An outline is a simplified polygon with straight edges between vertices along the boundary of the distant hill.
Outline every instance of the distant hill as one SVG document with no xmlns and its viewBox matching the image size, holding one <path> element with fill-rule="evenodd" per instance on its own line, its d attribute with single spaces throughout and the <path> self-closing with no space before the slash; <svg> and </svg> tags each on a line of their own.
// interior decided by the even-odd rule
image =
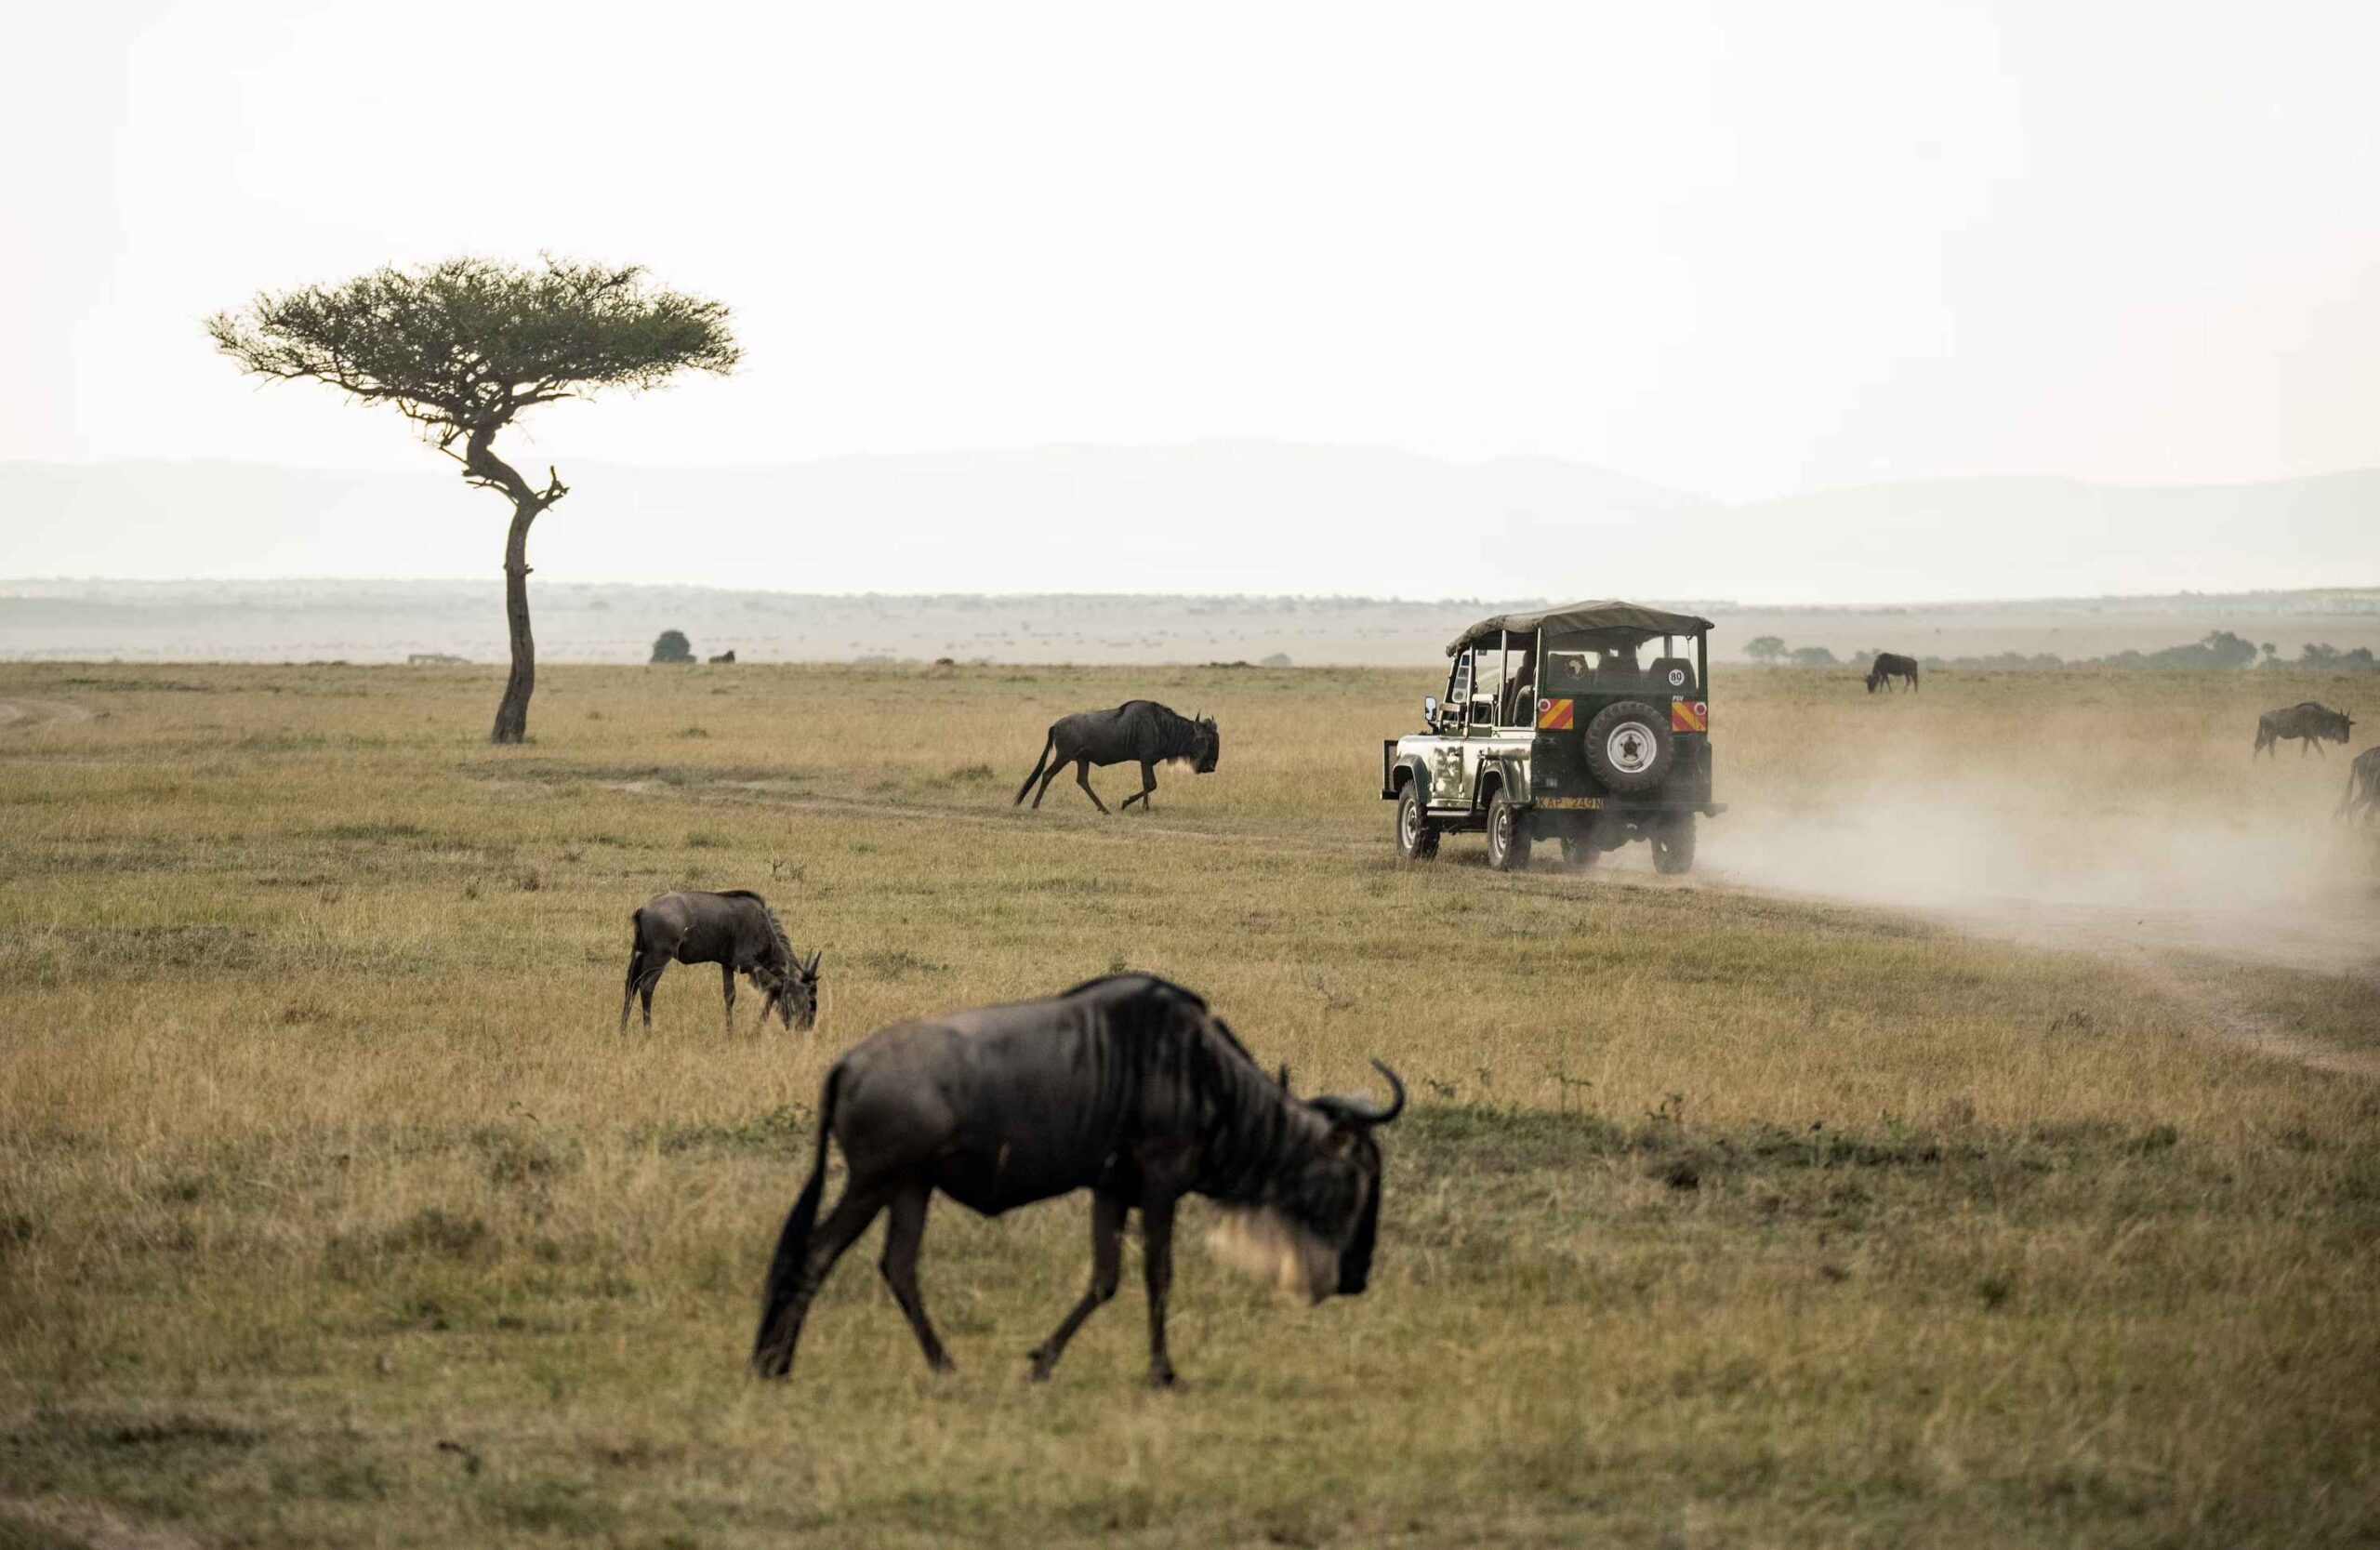
<svg viewBox="0 0 2380 1550">
<path fill-rule="evenodd" d="M 532 553 L 542 581 L 647 581 L 819 592 L 1126 592 L 1418 596 L 1724 596 L 1766 604 L 2347 586 L 2380 582 L 2380 470 L 2243 486 L 2113 487 L 2043 478 L 1951 479 L 1853 488 L 1732 508 L 1585 464 L 1541 457 L 1454 461 L 1379 449 L 1223 441 L 1168 447 L 1076 447 L 850 457 L 724 469 L 661 470 L 584 462 L 562 470 L 575 493 L 540 522 Z M 0 464 L 0 576 L 493 576 L 505 511 L 427 454 L 417 473 L 350 472 L 227 463 Z"/>
</svg>

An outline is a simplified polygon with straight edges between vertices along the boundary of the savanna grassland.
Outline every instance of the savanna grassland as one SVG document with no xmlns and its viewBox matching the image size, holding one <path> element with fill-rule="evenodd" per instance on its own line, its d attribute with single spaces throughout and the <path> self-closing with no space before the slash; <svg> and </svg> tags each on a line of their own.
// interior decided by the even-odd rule
<svg viewBox="0 0 2380 1550">
<path fill-rule="evenodd" d="M 2141 873 L 2160 891 L 2248 889 L 2259 930 L 2288 938 L 2286 876 L 2319 866 L 2325 931 L 2380 921 L 2372 840 L 2329 825 L 2344 760 L 2246 760 L 2256 709 L 2353 690 L 2293 676 L 1943 675 L 1918 696 L 1871 699 L 1843 674 L 1730 671 L 1712 698 L 1722 798 L 1695 877 L 1656 879 L 1639 847 L 1586 874 L 1493 875 L 1463 837 L 1418 868 L 1395 860 L 1376 740 L 1412 724 L 1427 672 L 1146 669 L 549 668 L 522 749 L 484 745 L 498 669 L 1 666 L 0 907 L 0 1544 L 2202 1544 L 2368 1543 L 2380 1532 L 2380 1080 L 2244 1047 L 2258 1027 L 2335 1051 L 2380 1046 L 2369 963 L 2232 965 L 2221 937 L 2111 947 L 2057 923 L 2028 941 L 1969 934 L 1923 907 L 2055 886 L 2069 907 L 2116 907 L 2082 883 Z M 960 1373 L 930 1377 L 863 1244 L 827 1283 L 789 1385 L 744 1372 L 762 1262 L 804 1170 L 819 1076 L 836 1052 L 892 1018 L 1048 991 L 1126 965 L 1197 987 L 1302 1091 L 1361 1086 L 1375 1053 L 1407 1073 L 1415 1107 L 1389 1133 L 1382 1244 L 1368 1296 L 1293 1308 L 1206 1258 L 1192 1212 L 1172 1308 L 1181 1392 L 1148 1392 L 1137 1277 L 1038 1387 L 1023 1362 L 1087 1276 L 1083 1200 L 982 1224 L 945 1201 L 928 1232 L 923 1282 Z M 820 1027 L 721 1030 L 715 973 L 672 970 L 652 1031 L 614 1032 L 632 907 L 679 885 L 759 887 L 825 964 Z M 1063 779 L 1038 814 L 1009 803 L 1053 715 L 1139 694 L 1220 717 L 1221 771 L 1166 770 L 1153 815 L 1101 819 Z"/>
</svg>

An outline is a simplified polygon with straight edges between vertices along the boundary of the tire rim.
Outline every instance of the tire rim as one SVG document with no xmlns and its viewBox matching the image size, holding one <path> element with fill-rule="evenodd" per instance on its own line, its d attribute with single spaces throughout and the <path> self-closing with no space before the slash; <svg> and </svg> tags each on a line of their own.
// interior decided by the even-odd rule
<svg viewBox="0 0 2380 1550">
<path fill-rule="evenodd" d="M 1404 805 L 1403 822 L 1401 828 L 1401 838 L 1407 849 L 1417 848 L 1421 827 L 1419 802 L 1411 800 L 1408 788 L 1408 797 Z"/>
<path fill-rule="evenodd" d="M 1496 816 L 1493 833 L 1494 847 L 1500 855 L 1508 850 L 1511 837 L 1512 813 L 1509 805 L 1499 805 L 1496 809 Z"/>
<path fill-rule="evenodd" d="M 1614 727 L 1606 736 L 1606 756 L 1613 768 L 1624 775 L 1633 775 L 1643 774 L 1652 767 L 1659 756 L 1659 745 L 1651 730 L 1640 721 L 1625 721 Z"/>
</svg>

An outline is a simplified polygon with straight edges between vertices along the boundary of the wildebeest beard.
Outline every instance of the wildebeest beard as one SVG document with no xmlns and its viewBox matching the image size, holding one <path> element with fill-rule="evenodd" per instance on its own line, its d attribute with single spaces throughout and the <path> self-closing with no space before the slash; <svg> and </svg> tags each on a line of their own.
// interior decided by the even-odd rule
<svg viewBox="0 0 2380 1550">
<path fill-rule="evenodd" d="M 1323 1239 L 1274 1205 L 1220 1207 L 1206 1240 L 1215 1259 L 1283 1292 L 1315 1304 L 1326 1300 L 1337 1286 L 1339 1254 Z"/>
<path fill-rule="evenodd" d="M 1312 1208 L 1320 1218 L 1345 1221 L 1349 1205 L 1337 1180 L 1314 1179 L 1326 1198 L 1287 1204 L 1278 1201 L 1221 1206 L 1206 1238 L 1210 1251 L 1221 1263 L 1312 1304 L 1335 1295 L 1356 1295 L 1366 1291 L 1377 1228 L 1379 1196 L 1376 1172 L 1358 1174 L 1356 1187 L 1363 1193 L 1346 1244 L 1337 1248 L 1316 1227 L 1301 1219 L 1297 1205 Z"/>
</svg>

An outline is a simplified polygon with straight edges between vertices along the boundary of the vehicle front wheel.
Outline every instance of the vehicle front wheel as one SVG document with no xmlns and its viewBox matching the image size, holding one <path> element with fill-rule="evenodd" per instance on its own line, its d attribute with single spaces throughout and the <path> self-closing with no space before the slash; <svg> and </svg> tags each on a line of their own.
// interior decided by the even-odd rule
<svg viewBox="0 0 2380 1550">
<path fill-rule="evenodd" d="M 1649 837 L 1656 871 L 1664 875 L 1682 875 L 1690 871 L 1694 862 L 1696 844 L 1696 815 L 1689 811 L 1673 815 L 1654 828 Z"/>
<path fill-rule="evenodd" d="M 1437 852 L 1440 835 L 1438 830 L 1426 817 L 1419 780 L 1407 782 L 1396 806 L 1396 833 L 1398 851 L 1405 859 L 1416 861 L 1432 859 Z"/>
<path fill-rule="evenodd" d="M 1492 869 L 1508 872 L 1527 869 L 1532 844 L 1525 815 L 1501 788 L 1491 800 L 1488 819 L 1488 861 Z"/>
</svg>

